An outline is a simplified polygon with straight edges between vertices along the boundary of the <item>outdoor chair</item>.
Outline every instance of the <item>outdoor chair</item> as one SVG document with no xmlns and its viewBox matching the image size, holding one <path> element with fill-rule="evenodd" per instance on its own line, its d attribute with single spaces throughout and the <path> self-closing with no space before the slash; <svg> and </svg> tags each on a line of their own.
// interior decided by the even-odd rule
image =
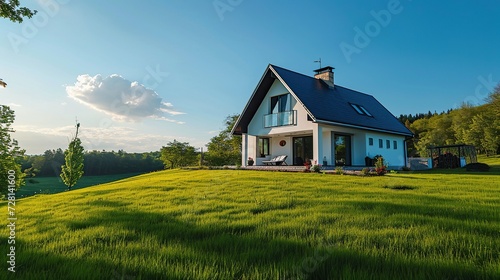
<svg viewBox="0 0 500 280">
<path fill-rule="evenodd" d="M 287 165 L 286 161 L 287 155 L 280 155 L 278 156 L 277 156 L 268 161 L 262 161 L 263 164 L 268 165 Z"/>
</svg>

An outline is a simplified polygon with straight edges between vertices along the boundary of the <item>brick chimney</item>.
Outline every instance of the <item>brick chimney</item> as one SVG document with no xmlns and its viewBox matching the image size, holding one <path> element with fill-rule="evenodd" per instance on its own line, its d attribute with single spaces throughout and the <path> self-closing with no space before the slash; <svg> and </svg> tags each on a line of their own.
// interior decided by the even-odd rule
<svg viewBox="0 0 500 280">
<path fill-rule="evenodd" d="M 321 68 L 313 71 L 317 73 L 313 76 L 317 79 L 320 79 L 324 81 L 329 87 L 333 88 L 334 86 L 334 74 L 333 70 L 334 68 L 330 66 L 326 66 L 326 67 Z"/>
</svg>

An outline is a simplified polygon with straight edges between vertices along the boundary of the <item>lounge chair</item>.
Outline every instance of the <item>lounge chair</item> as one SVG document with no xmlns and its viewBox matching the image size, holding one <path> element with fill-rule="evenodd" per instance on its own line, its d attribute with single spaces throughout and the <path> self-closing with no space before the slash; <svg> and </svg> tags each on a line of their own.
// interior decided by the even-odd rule
<svg viewBox="0 0 500 280">
<path fill-rule="evenodd" d="M 268 165 L 287 165 L 286 161 L 287 155 L 280 155 L 278 156 L 277 156 L 268 161 L 262 161 L 263 164 Z"/>
</svg>

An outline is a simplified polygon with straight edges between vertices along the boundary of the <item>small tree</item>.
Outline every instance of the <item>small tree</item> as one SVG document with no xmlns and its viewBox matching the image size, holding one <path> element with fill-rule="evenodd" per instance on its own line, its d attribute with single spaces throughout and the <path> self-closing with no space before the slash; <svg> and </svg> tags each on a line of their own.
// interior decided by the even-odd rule
<svg viewBox="0 0 500 280">
<path fill-rule="evenodd" d="M 226 118 L 224 122 L 225 128 L 218 135 L 213 137 L 207 145 L 208 153 L 207 158 L 209 165 L 215 166 L 219 166 L 229 164 L 237 164 L 241 163 L 241 143 L 242 139 L 241 136 L 236 136 L 231 134 L 232 129 L 238 119 L 239 115 L 231 115 Z"/>
<path fill-rule="evenodd" d="M 76 133 L 74 139 L 70 143 L 68 149 L 64 152 L 65 158 L 65 164 L 61 168 L 61 172 L 60 176 L 63 181 L 68 188 L 68 190 L 72 190 L 71 189 L 83 175 L 84 161 L 84 155 L 83 153 L 84 149 L 81 144 L 81 140 L 77 137 L 80 124 L 78 122 Z"/>
<path fill-rule="evenodd" d="M 172 142 L 170 142 L 165 146 L 161 148 L 161 160 L 164 161 L 165 167 L 174 168 L 185 166 L 194 165 L 197 163 L 197 154 L 194 147 L 190 146 L 188 142 L 180 142 L 175 140 Z"/>
<path fill-rule="evenodd" d="M 380 175 L 385 175 L 387 172 L 387 166 L 385 162 L 384 163 L 384 158 L 381 156 L 377 158 L 375 164 L 375 170 L 377 174 L 377 175 L 382 176 Z"/>
<path fill-rule="evenodd" d="M 15 132 L 11 127 L 15 119 L 15 115 L 14 111 L 10 109 L 10 107 L 4 105 L 0 105 L 0 183 L 0 193 L 5 195 L 8 191 L 8 175 L 13 171 L 15 175 L 15 186 L 17 190 L 24 182 L 24 173 L 21 172 L 21 166 L 18 162 L 22 159 L 25 151 L 20 148 L 16 140 L 10 138 L 10 133 Z"/>
</svg>

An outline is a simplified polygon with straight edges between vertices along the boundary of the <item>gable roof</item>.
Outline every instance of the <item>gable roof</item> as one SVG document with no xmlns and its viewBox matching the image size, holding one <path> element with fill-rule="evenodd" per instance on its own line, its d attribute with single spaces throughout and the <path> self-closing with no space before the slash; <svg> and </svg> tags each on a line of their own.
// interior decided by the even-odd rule
<svg viewBox="0 0 500 280">
<path fill-rule="evenodd" d="M 366 94 L 336 85 L 332 89 L 322 80 L 295 72 L 273 65 L 269 64 L 246 106 L 236 123 L 232 133 L 238 135 L 247 132 L 248 125 L 268 92 L 275 79 L 278 79 L 305 109 L 310 117 L 314 122 L 321 123 L 352 127 L 408 136 L 414 135 L 402 123 L 371 95 Z M 363 106 L 373 116 L 362 115 L 356 112 L 351 104 Z"/>
</svg>

